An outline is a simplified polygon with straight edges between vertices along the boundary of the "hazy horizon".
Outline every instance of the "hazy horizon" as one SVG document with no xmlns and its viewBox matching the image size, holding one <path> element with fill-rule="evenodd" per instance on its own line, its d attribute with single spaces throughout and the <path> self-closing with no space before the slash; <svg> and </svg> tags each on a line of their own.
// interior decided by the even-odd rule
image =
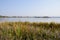
<svg viewBox="0 0 60 40">
<path fill-rule="evenodd" d="M 60 16 L 60 0 L 0 0 L 0 15 L 7 16 Z"/>
</svg>

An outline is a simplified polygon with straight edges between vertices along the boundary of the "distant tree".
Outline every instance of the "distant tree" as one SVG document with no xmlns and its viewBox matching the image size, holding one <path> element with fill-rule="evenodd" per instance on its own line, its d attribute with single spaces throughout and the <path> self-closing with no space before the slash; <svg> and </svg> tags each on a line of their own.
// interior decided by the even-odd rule
<svg viewBox="0 0 60 40">
<path fill-rule="evenodd" d="M 48 16 L 44 16 L 43 18 L 50 18 Z"/>
</svg>

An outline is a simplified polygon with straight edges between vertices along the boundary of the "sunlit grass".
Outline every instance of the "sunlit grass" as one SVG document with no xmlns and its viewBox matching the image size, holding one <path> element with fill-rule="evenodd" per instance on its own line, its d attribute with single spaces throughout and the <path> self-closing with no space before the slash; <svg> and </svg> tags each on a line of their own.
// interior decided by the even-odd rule
<svg viewBox="0 0 60 40">
<path fill-rule="evenodd" d="M 32 22 L 34 23 L 28 22 L 1 22 L 0 25 L 0 40 L 59 40 L 60 38 L 60 23 L 55 23 L 53 22 L 49 23 L 45 23 L 39 22 L 40 23 Z"/>
</svg>

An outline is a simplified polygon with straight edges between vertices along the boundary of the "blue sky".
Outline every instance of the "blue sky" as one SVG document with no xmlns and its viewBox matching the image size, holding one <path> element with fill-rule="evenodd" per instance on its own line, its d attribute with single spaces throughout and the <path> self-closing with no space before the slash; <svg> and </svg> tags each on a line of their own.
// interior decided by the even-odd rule
<svg viewBox="0 0 60 40">
<path fill-rule="evenodd" d="M 60 16 L 60 0 L 0 0 L 0 15 L 13 16 Z"/>
</svg>

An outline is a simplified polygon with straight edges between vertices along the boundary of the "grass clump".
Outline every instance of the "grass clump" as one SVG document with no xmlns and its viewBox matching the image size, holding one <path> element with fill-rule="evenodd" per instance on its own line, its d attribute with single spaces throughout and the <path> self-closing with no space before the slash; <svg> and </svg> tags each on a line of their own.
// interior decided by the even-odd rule
<svg viewBox="0 0 60 40">
<path fill-rule="evenodd" d="M 60 23 L 52 23 L 54 22 L 49 23 L 45 23 L 39 22 L 41 23 L 32 22 L 34 23 L 26 22 L 3 22 L 1 23 L 0 24 L 0 40 L 59 40 L 60 38 Z"/>
</svg>

